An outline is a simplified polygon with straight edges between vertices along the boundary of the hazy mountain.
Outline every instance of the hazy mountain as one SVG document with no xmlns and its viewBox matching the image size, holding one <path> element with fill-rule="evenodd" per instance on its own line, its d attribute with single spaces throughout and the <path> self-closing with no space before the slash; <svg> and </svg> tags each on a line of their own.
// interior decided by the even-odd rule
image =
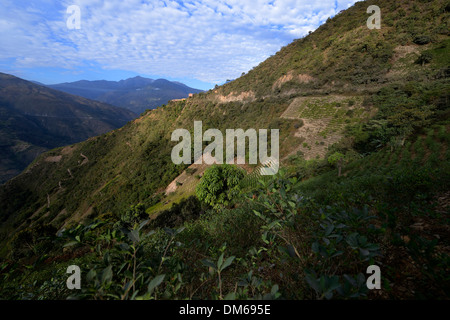
<svg viewBox="0 0 450 320">
<path fill-rule="evenodd" d="M 164 104 L 173 99 L 178 99 L 187 98 L 190 93 L 198 93 L 203 91 L 197 89 L 191 88 L 179 82 L 173 82 L 162 79 L 154 80 L 138 76 L 133 78 L 119 81 L 108 81 L 104 80 L 96 81 L 88 81 L 84 80 L 75 82 L 50 85 L 48 87 L 87 98 L 96 100 L 120 107 L 126 108 L 138 114 L 143 112 L 148 109 L 153 109 Z"/>
<path fill-rule="evenodd" d="M 0 72 L 0 184 L 18 174 L 42 152 L 60 146 L 76 143 L 120 127 L 137 116 L 128 110 L 64 93 Z"/>
</svg>

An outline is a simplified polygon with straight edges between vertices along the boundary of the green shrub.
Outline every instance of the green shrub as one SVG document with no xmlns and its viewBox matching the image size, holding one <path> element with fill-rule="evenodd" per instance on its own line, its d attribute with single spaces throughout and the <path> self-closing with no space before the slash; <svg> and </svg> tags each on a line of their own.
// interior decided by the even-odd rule
<svg viewBox="0 0 450 320">
<path fill-rule="evenodd" d="M 132 205 L 124 214 L 120 216 L 120 221 L 123 225 L 131 227 L 145 219 L 148 218 L 148 214 L 146 213 L 146 209 L 144 205 L 142 204 L 138 204 L 136 205 Z"/>
<path fill-rule="evenodd" d="M 414 43 L 419 45 L 423 45 L 427 44 L 431 42 L 431 37 L 427 35 L 422 35 L 415 37 L 413 41 Z"/>
<path fill-rule="evenodd" d="M 239 195 L 239 186 L 240 182 L 245 176 L 245 171 L 233 165 L 224 164 L 226 165 L 215 165 L 206 170 L 200 182 L 196 188 L 196 194 L 198 199 L 215 208 L 219 208 L 225 206 L 229 206 L 235 196 Z"/>
</svg>

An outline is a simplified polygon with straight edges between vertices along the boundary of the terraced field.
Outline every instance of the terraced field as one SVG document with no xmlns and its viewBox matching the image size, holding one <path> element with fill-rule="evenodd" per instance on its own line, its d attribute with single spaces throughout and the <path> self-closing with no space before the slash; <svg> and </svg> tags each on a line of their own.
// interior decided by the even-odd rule
<svg viewBox="0 0 450 320">
<path fill-rule="evenodd" d="M 346 96 L 330 95 L 332 96 L 314 97 L 304 97 L 296 98 L 285 111 L 281 117 L 287 119 L 299 119 L 303 121 L 303 126 L 299 128 L 295 135 L 297 137 L 302 138 L 302 144 L 292 152 L 289 156 L 299 151 L 303 152 L 305 159 L 308 160 L 318 158 L 323 158 L 327 151 L 327 147 L 341 140 L 343 131 L 347 125 L 360 121 L 365 118 L 370 118 L 374 113 L 374 109 L 369 106 L 365 106 L 364 96 Z"/>
</svg>

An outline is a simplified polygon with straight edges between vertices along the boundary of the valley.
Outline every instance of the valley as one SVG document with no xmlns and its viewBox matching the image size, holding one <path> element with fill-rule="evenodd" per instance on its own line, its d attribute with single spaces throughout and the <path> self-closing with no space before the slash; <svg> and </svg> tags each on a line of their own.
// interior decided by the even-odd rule
<svg viewBox="0 0 450 320">
<path fill-rule="evenodd" d="M 70 95 L 35 84 L 10 75 L 0 73 L 0 146 L 1 150 L 0 173 L 0 184 L 18 175 L 40 154 L 56 147 L 63 146 L 83 141 L 90 137 L 98 135 L 120 127 L 136 117 L 134 113 L 128 110 Z"/>
</svg>

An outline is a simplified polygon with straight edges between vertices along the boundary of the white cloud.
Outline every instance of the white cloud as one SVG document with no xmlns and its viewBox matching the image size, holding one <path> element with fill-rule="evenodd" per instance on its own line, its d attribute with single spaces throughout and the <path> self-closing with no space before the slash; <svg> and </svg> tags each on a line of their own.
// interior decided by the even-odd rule
<svg viewBox="0 0 450 320">
<path fill-rule="evenodd" d="M 84 68 L 86 61 L 95 62 L 107 69 L 119 69 L 174 78 L 190 78 L 217 84 L 227 79 L 238 77 L 243 71 L 247 71 L 291 41 L 304 35 L 310 30 L 316 29 L 323 20 L 357 1 L 350 0 L 341 1 L 327 0 L 316 1 L 300 0 L 255 0 L 251 1 L 233 0 L 193 0 L 186 2 L 171 0 L 130 0 L 126 1 L 74 0 L 59 2 L 47 0 L 33 5 L 5 0 L 5 5 L 0 16 L 0 60 L 16 58 L 16 67 L 60 67 L 68 69 Z M 66 26 L 66 7 L 75 4 L 81 8 L 81 30 L 68 30 Z"/>
</svg>

